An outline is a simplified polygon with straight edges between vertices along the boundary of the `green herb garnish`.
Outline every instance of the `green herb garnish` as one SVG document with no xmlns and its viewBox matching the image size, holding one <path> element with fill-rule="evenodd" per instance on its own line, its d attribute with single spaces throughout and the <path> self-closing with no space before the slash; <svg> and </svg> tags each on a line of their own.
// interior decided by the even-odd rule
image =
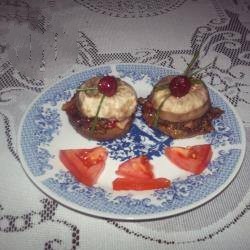
<svg viewBox="0 0 250 250">
<path fill-rule="evenodd" d="M 102 97 L 99 103 L 96 114 L 95 115 L 94 119 L 91 124 L 90 133 L 91 136 L 94 132 L 97 124 L 99 112 L 100 112 L 101 106 L 105 97 L 105 95 L 102 95 Z"/>
<path fill-rule="evenodd" d="M 188 65 L 186 69 L 183 74 L 183 75 L 188 77 L 189 78 L 193 76 L 193 75 L 197 75 L 200 72 L 206 69 L 210 66 L 214 64 L 217 59 L 217 57 L 214 59 L 212 63 L 210 63 L 207 65 L 201 68 L 196 70 L 195 72 L 195 69 L 193 67 L 199 56 L 199 52 L 195 52 L 193 57 L 191 61 Z"/>
<path fill-rule="evenodd" d="M 194 54 L 194 55 L 191 61 L 188 65 L 183 74 L 183 75 L 188 77 L 191 71 L 194 64 L 197 60 L 199 56 L 199 52 L 197 50 Z"/>
<path fill-rule="evenodd" d="M 94 87 L 90 87 L 86 88 L 80 88 L 75 91 L 80 91 L 78 92 L 83 91 L 96 90 L 98 90 L 98 88 Z"/>
<path fill-rule="evenodd" d="M 155 114 L 153 122 L 153 127 L 157 128 L 159 119 L 159 117 L 161 109 L 165 102 L 168 98 L 170 95 L 170 94 L 166 96 L 159 106 Z"/>
<path fill-rule="evenodd" d="M 153 92 L 154 91 L 158 91 L 163 90 L 169 87 L 167 86 L 170 84 L 166 83 L 167 84 L 163 83 L 165 84 L 161 84 L 154 86 Z"/>
<path fill-rule="evenodd" d="M 189 76 L 189 77 L 193 77 L 191 76 L 196 75 L 200 72 L 206 69 L 210 66 L 214 64 L 217 59 L 217 56 L 212 63 L 210 63 L 207 65 L 195 71 L 190 73 Z"/>
<path fill-rule="evenodd" d="M 98 88 L 96 87 L 88 87 L 84 88 L 80 88 L 75 91 L 80 92 L 87 92 L 85 93 L 90 95 L 96 93 L 98 90 Z"/>
</svg>

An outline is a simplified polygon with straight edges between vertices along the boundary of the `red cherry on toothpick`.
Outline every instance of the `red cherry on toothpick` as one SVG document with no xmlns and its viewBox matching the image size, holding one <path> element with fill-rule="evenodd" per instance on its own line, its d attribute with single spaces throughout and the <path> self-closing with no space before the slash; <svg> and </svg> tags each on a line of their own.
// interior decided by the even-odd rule
<svg viewBox="0 0 250 250">
<path fill-rule="evenodd" d="M 115 77 L 111 76 L 106 76 L 102 78 L 101 78 L 98 84 L 98 88 L 99 92 L 106 96 L 110 97 L 114 95 L 116 93 L 117 89 L 117 81 Z"/>
<path fill-rule="evenodd" d="M 191 84 L 189 79 L 188 78 L 188 77 L 180 75 L 175 77 L 170 81 L 169 88 L 171 92 L 172 95 L 176 97 L 181 97 L 187 94 L 189 91 L 191 87 Z"/>
</svg>

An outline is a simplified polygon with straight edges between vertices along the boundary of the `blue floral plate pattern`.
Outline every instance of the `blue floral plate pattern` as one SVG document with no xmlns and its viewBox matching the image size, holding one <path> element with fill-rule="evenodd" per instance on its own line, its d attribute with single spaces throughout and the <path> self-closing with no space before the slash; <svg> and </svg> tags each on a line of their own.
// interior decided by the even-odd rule
<svg viewBox="0 0 250 250">
<path fill-rule="evenodd" d="M 80 135 L 71 127 L 65 114 L 61 109 L 63 103 L 71 98 L 78 86 L 87 79 L 97 75 L 114 75 L 121 78 L 131 84 L 136 90 L 138 97 L 146 97 L 150 92 L 154 84 L 163 76 L 177 74 L 176 70 L 150 65 L 136 64 L 105 65 L 88 69 L 63 80 L 52 86 L 36 98 L 24 116 L 19 131 L 19 152 L 24 170 L 33 182 L 45 193 L 62 204 L 75 210 L 98 217 L 127 220 L 142 220 L 153 219 L 170 216 L 187 211 L 203 204 L 213 198 L 227 187 L 236 175 L 240 168 L 244 156 L 246 143 L 243 125 L 238 115 L 229 102 L 216 91 L 208 86 L 211 99 L 213 106 L 219 107 L 225 111 L 222 117 L 214 121 L 215 131 L 206 135 L 185 139 L 174 140 L 150 128 L 143 122 L 140 107 L 138 107 L 134 121 L 129 133 L 119 139 L 100 142 L 87 140 Z M 154 167 L 155 177 L 165 177 L 171 179 L 172 183 L 171 188 L 148 191 L 112 191 L 112 181 L 116 178 L 115 171 L 120 163 L 130 158 L 144 154 L 148 156 Z M 98 145 L 105 147 L 109 153 L 105 168 L 96 185 L 92 187 L 88 187 L 78 182 L 65 168 L 58 158 L 59 150 L 77 148 L 91 148 Z M 209 143 L 213 149 L 213 157 L 207 169 L 201 175 L 193 175 L 174 166 L 163 154 L 164 148 L 171 146 L 188 146 Z"/>
</svg>

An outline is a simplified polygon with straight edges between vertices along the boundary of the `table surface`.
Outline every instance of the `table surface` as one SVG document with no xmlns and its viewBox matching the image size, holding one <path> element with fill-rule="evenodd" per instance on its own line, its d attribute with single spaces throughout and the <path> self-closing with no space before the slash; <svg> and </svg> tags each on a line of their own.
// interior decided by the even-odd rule
<svg viewBox="0 0 250 250">
<path fill-rule="evenodd" d="M 169 249 L 249 249 L 250 209 L 249 155 L 250 143 L 250 92 L 250 2 L 246 0 L 175 0 L 163 1 L 143 0 L 132 1 L 128 0 L 114 1 L 67 0 L 57 1 L 51 0 L 41 1 L 29 0 L 17 1 L 1 0 L 0 5 L 0 161 L 0 249 Z M 130 222 L 96 218 L 79 213 L 59 204 L 42 192 L 31 182 L 22 169 L 17 150 L 17 133 L 23 115 L 31 103 L 42 91 L 60 80 L 89 68 L 104 64 L 125 63 L 141 63 L 173 68 L 182 71 L 196 49 L 201 52 L 200 64 L 205 65 L 217 58 L 211 74 L 205 80 L 228 99 L 240 115 L 246 131 L 246 154 L 241 168 L 235 179 L 223 192 L 207 203 L 195 209 L 182 214 L 154 221 Z"/>
</svg>

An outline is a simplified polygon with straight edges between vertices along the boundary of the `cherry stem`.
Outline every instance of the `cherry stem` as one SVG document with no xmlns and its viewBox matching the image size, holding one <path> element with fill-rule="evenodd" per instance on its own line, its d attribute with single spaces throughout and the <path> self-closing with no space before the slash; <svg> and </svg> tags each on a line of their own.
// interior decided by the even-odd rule
<svg viewBox="0 0 250 250">
<path fill-rule="evenodd" d="M 191 61 L 188 65 L 186 69 L 183 74 L 183 75 L 188 77 L 191 69 L 199 56 L 199 52 L 197 50 L 194 54 L 194 55 Z"/>
<path fill-rule="evenodd" d="M 167 95 L 161 103 L 156 112 L 156 113 L 154 117 L 153 123 L 153 127 L 157 128 L 158 124 L 159 117 L 161 109 L 167 99 L 168 99 L 169 95 Z"/>
<path fill-rule="evenodd" d="M 105 97 L 105 95 L 102 95 L 102 97 L 99 103 L 96 114 L 95 115 L 94 119 L 91 125 L 90 134 L 92 135 L 94 133 L 97 123 L 98 117 L 101 107 L 102 104 Z"/>
</svg>

